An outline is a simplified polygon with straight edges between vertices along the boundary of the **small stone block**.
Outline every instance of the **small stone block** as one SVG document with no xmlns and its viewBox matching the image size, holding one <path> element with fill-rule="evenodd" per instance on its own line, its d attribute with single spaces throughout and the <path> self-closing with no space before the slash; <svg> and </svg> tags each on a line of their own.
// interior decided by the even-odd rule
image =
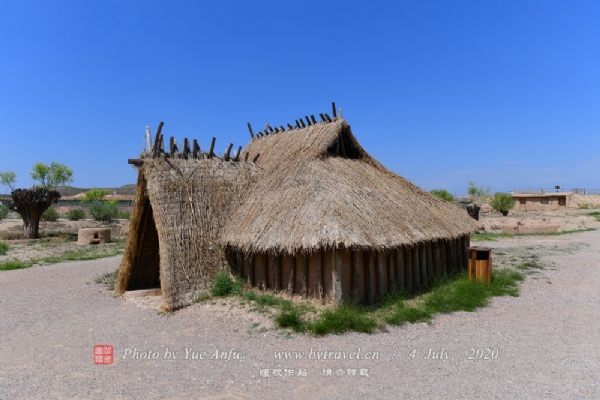
<svg viewBox="0 0 600 400">
<path fill-rule="evenodd" d="M 82 245 L 89 244 L 102 244 L 111 242 L 111 232 L 110 228 L 83 228 L 78 230 L 78 239 L 77 243 Z"/>
</svg>

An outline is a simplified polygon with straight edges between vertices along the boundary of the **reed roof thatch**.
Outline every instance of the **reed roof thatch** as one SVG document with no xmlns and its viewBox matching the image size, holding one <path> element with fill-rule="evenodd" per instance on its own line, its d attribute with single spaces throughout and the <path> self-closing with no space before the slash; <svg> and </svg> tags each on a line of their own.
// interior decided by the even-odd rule
<svg viewBox="0 0 600 400">
<path fill-rule="evenodd" d="M 242 156 L 249 154 L 250 159 L 260 154 L 257 164 L 259 168 L 256 183 L 249 187 L 244 199 L 229 220 L 222 233 L 221 240 L 224 245 L 249 253 L 314 251 L 321 248 L 353 248 L 383 250 L 412 245 L 425 241 L 454 238 L 474 232 L 477 228 L 465 211 L 426 192 L 402 177 L 389 171 L 362 148 L 353 135 L 349 125 L 344 119 L 337 117 L 333 121 L 314 124 L 299 129 L 257 137 L 244 149 Z"/>
</svg>

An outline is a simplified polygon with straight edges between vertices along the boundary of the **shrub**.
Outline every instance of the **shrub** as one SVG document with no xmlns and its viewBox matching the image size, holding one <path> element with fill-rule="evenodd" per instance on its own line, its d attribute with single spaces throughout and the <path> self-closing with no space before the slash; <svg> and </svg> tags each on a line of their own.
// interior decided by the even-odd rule
<svg viewBox="0 0 600 400">
<path fill-rule="evenodd" d="M 116 205 L 106 202 L 98 201 L 94 201 L 90 207 L 90 214 L 94 219 L 98 221 L 111 222 L 118 214 L 118 208 Z"/>
<path fill-rule="evenodd" d="M 67 214 L 67 218 L 72 221 L 76 221 L 78 220 L 85 219 L 86 215 L 86 214 L 85 210 L 81 209 L 71 209 Z"/>
<path fill-rule="evenodd" d="M 0 220 L 5 219 L 8 214 L 9 209 L 8 208 L 7 206 L 1 203 L 0 204 Z"/>
<path fill-rule="evenodd" d="M 468 193 L 470 197 L 472 204 L 476 206 L 480 206 L 485 203 L 489 196 L 490 187 L 478 186 L 473 181 L 469 181 Z"/>
<path fill-rule="evenodd" d="M 59 217 L 58 213 L 54 208 L 50 207 L 42 214 L 41 219 L 43 221 L 47 221 L 52 222 L 56 221 Z"/>
<path fill-rule="evenodd" d="M 439 198 L 448 202 L 452 203 L 454 199 L 452 194 L 447 191 L 448 190 L 442 189 L 434 189 L 430 191 L 430 193 Z"/>
<path fill-rule="evenodd" d="M 211 295 L 218 297 L 225 297 L 231 295 L 229 294 L 241 293 L 242 281 L 233 279 L 230 274 L 226 271 L 222 270 L 215 275 L 211 288 Z"/>
<path fill-rule="evenodd" d="M 102 201 L 109 191 L 106 189 L 101 189 L 93 188 L 85 193 L 83 198 L 81 200 L 82 203 L 92 203 L 96 201 Z"/>
<path fill-rule="evenodd" d="M 496 211 L 503 213 L 507 212 L 515 206 L 515 202 L 510 194 L 501 192 L 496 192 L 493 197 L 491 203 L 491 207 Z"/>
<path fill-rule="evenodd" d="M 9 247 L 6 243 L 2 242 L 0 242 L 0 255 L 5 255 L 9 248 Z"/>
<path fill-rule="evenodd" d="M 122 212 L 119 212 L 117 218 L 120 219 L 125 219 L 129 220 L 130 218 L 130 212 L 126 211 Z"/>
</svg>

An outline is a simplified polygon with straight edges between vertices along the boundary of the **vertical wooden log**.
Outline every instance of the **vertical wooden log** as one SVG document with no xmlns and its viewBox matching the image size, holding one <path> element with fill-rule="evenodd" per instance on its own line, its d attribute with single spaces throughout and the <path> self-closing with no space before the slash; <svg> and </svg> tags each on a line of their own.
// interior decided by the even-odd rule
<svg viewBox="0 0 600 400">
<path fill-rule="evenodd" d="M 362 264 L 361 259 L 362 254 L 361 250 L 351 250 L 352 277 L 352 294 L 353 300 L 358 302 L 360 299 L 360 287 L 361 279 L 360 275 L 361 265 Z"/>
<path fill-rule="evenodd" d="M 434 279 L 434 272 L 433 251 L 433 241 L 430 241 L 426 243 L 426 254 L 427 258 L 426 260 L 428 281 L 430 285 L 433 283 Z"/>
<path fill-rule="evenodd" d="M 213 137 L 211 143 L 209 150 L 208 157 L 209 159 L 213 157 L 214 155 L 214 149 L 216 141 L 216 137 Z"/>
<path fill-rule="evenodd" d="M 199 154 L 201 151 L 200 147 L 197 141 L 197 139 L 193 139 L 193 145 L 192 149 L 193 155 L 194 158 L 198 158 Z"/>
<path fill-rule="evenodd" d="M 417 245 L 416 245 L 411 248 L 412 253 L 413 263 L 412 269 L 413 275 L 413 289 L 415 290 L 419 290 L 421 285 L 420 284 L 420 270 L 419 253 L 419 249 Z"/>
<path fill-rule="evenodd" d="M 426 243 L 422 243 L 420 246 L 420 261 L 421 283 L 421 287 L 425 288 L 426 287 L 431 283 L 428 279 L 427 264 L 427 254 Z"/>
<path fill-rule="evenodd" d="M 434 266 L 436 278 L 439 280 L 443 279 L 442 267 L 441 258 L 440 244 L 440 240 L 438 238 L 438 240 L 434 242 L 433 247 L 434 245 L 434 255 L 433 253 L 434 261 Z"/>
<path fill-rule="evenodd" d="M 377 255 L 378 273 L 377 283 L 378 289 L 378 297 L 382 300 L 385 296 L 385 269 L 386 265 L 385 264 L 386 258 L 385 253 L 380 251 Z"/>
<path fill-rule="evenodd" d="M 463 259 L 462 242 L 462 237 L 458 237 L 460 238 L 455 239 L 455 246 L 457 253 L 457 262 L 458 266 L 457 270 L 460 272 L 464 269 L 463 263 Z"/>
<path fill-rule="evenodd" d="M 396 259 L 395 264 L 396 270 L 397 286 L 398 290 L 402 291 L 406 289 L 405 280 L 405 269 L 404 265 L 403 248 L 399 246 L 394 252 Z"/>
<path fill-rule="evenodd" d="M 366 284 L 367 296 L 368 303 L 371 304 L 375 302 L 375 281 L 374 277 L 375 261 L 375 257 L 373 251 L 369 250 L 368 253 L 368 258 L 366 275 L 365 280 Z"/>
<path fill-rule="evenodd" d="M 295 274 L 296 266 L 297 256 L 293 258 L 288 282 L 287 291 L 289 295 L 293 296 L 294 292 L 295 278 Z"/>
<path fill-rule="evenodd" d="M 319 301 L 324 302 L 323 278 L 323 266 L 324 262 L 325 252 L 322 248 L 320 251 L 319 249 L 319 255 L 317 259 L 317 273 L 318 287 L 318 291 Z"/>
<path fill-rule="evenodd" d="M 253 282 L 254 260 L 254 254 L 251 254 L 248 260 L 248 264 L 246 272 L 246 279 L 247 283 L 251 286 L 253 286 Z"/>
<path fill-rule="evenodd" d="M 468 234 L 463 236 L 462 244 L 463 248 L 462 248 L 464 260 L 463 259 L 464 268 L 467 268 L 468 266 L 468 254 L 469 240 L 469 236 Z"/>
<path fill-rule="evenodd" d="M 236 251 L 235 253 L 236 269 L 236 273 L 240 275 L 237 276 L 242 276 L 243 272 L 243 256 L 241 251 Z"/>
<path fill-rule="evenodd" d="M 440 259 L 441 271 L 443 278 L 447 277 L 448 273 L 447 265 L 446 248 L 447 248 L 445 239 L 443 239 L 438 242 L 440 250 Z"/>
<path fill-rule="evenodd" d="M 275 293 L 279 292 L 281 288 L 281 256 L 280 254 L 276 254 L 273 258 L 272 266 L 273 284 L 273 289 Z"/>
<path fill-rule="evenodd" d="M 302 298 L 305 299 L 307 298 L 308 290 L 308 269 L 309 257 L 309 253 L 304 253 L 303 261 L 302 266 L 301 281 L 302 279 Z M 340 275 L 341 273 L 341 268 L 340 270 Z M 341 283 L 341 279 L 340 277 L 340 281 Z"/>
<path fill-rule="evenodd" d="M 404 254 L 404 262 L 405 282 L 405 286 L 407 291 L 413 291 L 414 285 L 412 274 L 413 269 L 412 254 L 412 249 L 407 247 L 403 247 L 402 250 Z"/>
<path fill-rule="evenodd" d="M 342 303 L 342 261 L 340 253 L 338 249 L 333 249 L 332 254 L 332 301 L 334 305 L 338 305 Z"/>
<path fill-rule="evenodd" d="M 398 290 L 396 277 L 395 270 L 395 251 L 391 250 L 388 254 L 387 259 L 388 257 L 387 263 L 388 261 L 388 292 L 391 292 L 393 290 Z"/>
<path fill-rule="evenodd" d="M 475 274 L 476 266 L 476 250 L 471 250 L 468 271 L 468 280 L 470 281 L 474 278 Z"/>
<path fill-rule="evenodd" d="M 450 262 L 452 274 L 456 274 L 457 270 L 456 250 L 455 249 L 455 241 L 456 240 L 452 239 L 450 240 L 449 241 L 450 261 Z"/>
<path fill-rule="evenodd" d="M 267 266 L 268 264 L 268 256 L 267 254 L 263 254 L 261 258 L 260 264 L 257 265 L 258 268 L 258 272 L 260 281 L 256 283 L 260 284 L 259 285 L 261 290 L 266 291 L 268 288 Z"/>
</svg>

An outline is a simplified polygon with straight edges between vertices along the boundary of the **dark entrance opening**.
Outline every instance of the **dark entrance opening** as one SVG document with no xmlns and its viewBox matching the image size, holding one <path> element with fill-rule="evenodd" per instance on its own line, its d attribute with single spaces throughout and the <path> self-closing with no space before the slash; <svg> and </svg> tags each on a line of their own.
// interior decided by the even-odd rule
<svg viewBox="0 0 600 400">
<path fill-rule="evenodd" d="M 139 290 L 161 288 L 159 268 L 160 264 L 159 247 L 159 239 L 154 219 L 151 205 L 148 203 L 144 208 L 141 219 L 141 227 L 138 238 L 137 254 L 135 255 L 132 275 L 129 281 L 127 290 Z"/>
</svg>

